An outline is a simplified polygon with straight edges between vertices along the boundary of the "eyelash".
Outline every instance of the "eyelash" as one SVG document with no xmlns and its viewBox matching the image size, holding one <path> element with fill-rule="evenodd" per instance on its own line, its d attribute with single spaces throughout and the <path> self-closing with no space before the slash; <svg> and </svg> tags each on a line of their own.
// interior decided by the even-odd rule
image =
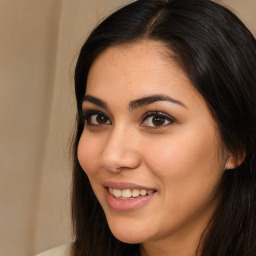
<svg viewBox="0 0 256 256">
<path fill-rule="evenodd" d="M 82 120 L 89 126 L 100 126 L 100 124 L 97 125 L 89 123 L 91 122 L 90 120 L 92 116 L 97 115 L 101 115 L 107 118 L 110 122 L 111 125 L 111 121 L 110 120 L 103 112 L 94 110 L 89 110 L 91 111 L 83 111 L 81 117 L 82 115 Z"/>
<path fill-rule="evenodd" d="M 165 114 L 167 113 L 156 111 L 151 111 L 149 112 L 148 112 L 143 116 L 143 120 L 141 126 L 145 127 L 143 126 L 154 128 L 159 128 L 169 125 L 169 124 L 173 124 L 175 121 L 175 119 L 169 115 Z M 149 118 L 151 117 L 159 117 L 168 122 L 167 124 L 164 124 L 160 126 L 150 126 L 142 125 L 143 123 L 144 122 Z"/>
<path fill-rule="evenodd" d="M 156 128 L 160 128 L 166 126 L 175 122 L 175 119 L 169 115 L 166 114 L 166 113 L 158 111 L 150 111 L 143 115 L 141 124 L 140 125 L 140 126 L 145 127 Z M 82 112 L 81 117 L 82 117 L 81 119 L 85 122 L 87 126 L 95 126 L 108 125 L 112 124 L 112 123 L 108 117 L 103 112 L 95 110 L 88 110 L 90 111 L 86 111 Z M 158 125 L 153 126 L 147 125 L 143 125 L 144 122 L 151 117 L 159 117 L 163 119 L 164 120 L 164 124 L 162 125 L 156 126 Z M 99 124 L 92 124 L 90 118 L 95 115 L 97 115 L 95 116 L 101 115 L 107 119 L 109 123 Z M 165 123 L 168 122 L 167 124 Z"/>
</svg>

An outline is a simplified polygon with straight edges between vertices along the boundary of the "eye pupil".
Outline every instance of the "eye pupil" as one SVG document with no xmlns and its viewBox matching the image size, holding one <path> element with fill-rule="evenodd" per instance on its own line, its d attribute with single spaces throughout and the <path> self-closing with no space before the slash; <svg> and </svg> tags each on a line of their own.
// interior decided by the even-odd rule
<svg viewBox="0 0 256 256">
<path fill-rule="evenodd" d="M 152 123 L 156 126 L 160 126 L 164 124 L 165 122 L 165 118 L 160 116 L 154 116 L 152 119 Z"/>
<path fill-rule="evenodd" d="M 98 114 L 96 118 L 97 123 L 100 124 L 106 124 L 108 120 L 108 119 L 105 115 L 101 114 Z"/>
</svg>

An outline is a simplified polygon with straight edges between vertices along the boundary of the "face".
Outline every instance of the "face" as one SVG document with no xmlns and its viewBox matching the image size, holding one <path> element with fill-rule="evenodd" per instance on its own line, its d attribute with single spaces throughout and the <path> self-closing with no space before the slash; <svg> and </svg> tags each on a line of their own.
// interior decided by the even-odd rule
<svg viewBox="0 0 256 256">
<path fill-rule="evenodd" d="M 104 210 L 110 229 L 119 240 L 129 243 L 143 243 L 173 241 L 181 237 L 199 236 L 209 221 L 215 209 L 219 199 L 219 185 L 227 160 L 224 156 L 218 130 L 202 96 L 194 89 L 185 73 L 175 63 L 170 53 L 160 43 L 145 41 L 136 44 L 116 46 L 105 50 L 94 62 L 89 73 L 86 92 L 83 103 L 83 107 L 85 123 L 78 147 L 78 159 L 83 169 L 87 174 L 95 194 Z"/>
</svg>

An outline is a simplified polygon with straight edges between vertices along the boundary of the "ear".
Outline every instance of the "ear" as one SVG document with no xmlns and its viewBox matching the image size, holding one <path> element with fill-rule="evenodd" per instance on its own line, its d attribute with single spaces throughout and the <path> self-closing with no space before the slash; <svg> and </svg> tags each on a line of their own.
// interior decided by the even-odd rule
<svg viewBox="0 0 256 256">
<path fill-rule="evenodd" d="M 244 150 L 239 154 L 233 154 L 229 153 L 226 161 L 225 168 L 226 170 L 230 169 L 234 169 L 239 166 L 244 162 L 246 156 L 246 152 Z"/>
</svg>

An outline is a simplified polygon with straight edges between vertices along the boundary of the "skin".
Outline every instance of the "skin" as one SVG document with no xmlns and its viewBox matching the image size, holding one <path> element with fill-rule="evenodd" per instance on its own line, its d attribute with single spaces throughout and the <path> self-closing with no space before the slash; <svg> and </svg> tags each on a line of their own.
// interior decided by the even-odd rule
<svg viewBox="0 0 256 256">
<path fill-rule="evenodd" d="M 220 198 L 220 181 L 225 168 L 232 166 L 232 162 L 220 140 L 218 130 L 202 96 L 195 90 L 187 76 L 170 56 L 175 56 L 159 42 L 143 41 L 135 44 L 115 46 L 107 49 L 94 61 L 89 73 L 86 94 L 97 98 L 106 103 L 108 108 L 87 100 L 83 101 L 83 108 L 85 112 L 92 110 L 103 112 L 106 117 L 101 125 L 97 121 L 97 113 L 86 120 L 83 132 L 78 147 L 78 160 L 88 176 L 93 189 L 106 215 L 109 226 L 112 232 L 119 240 L 129 243 L 142 243 L 142 255 L 154 255 L 190 256 L 194 255 L 199 243 L 201 235 L 212 217 Z M 120 182 L 127 182 L 156 189 L 156 193 L 144 206 L 132 211 L 122 212 L 114 210 L 107 204 L 103 183 L 107 181 Z M 133 101 L 147 96 L 160 94 L 170 97 L 180 102 L 158 101 L 131 109 L 129 105 Z M 165 114 L 169 119 L 162 117 L 163 125 L 155 126 L 151 117 L 143 118 L 149 111 L 158 111 Z"/>
</svg>

